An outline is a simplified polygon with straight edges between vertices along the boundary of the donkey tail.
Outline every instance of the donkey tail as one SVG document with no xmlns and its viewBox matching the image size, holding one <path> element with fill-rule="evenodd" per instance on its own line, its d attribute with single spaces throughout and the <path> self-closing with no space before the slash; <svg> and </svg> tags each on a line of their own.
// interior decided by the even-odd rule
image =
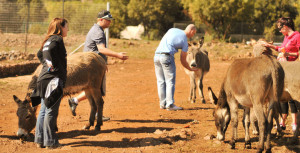
<svg viewBox="0 0 300 153">
<path fill-rule="evenodd" d="M 280 99 L 283 92 L 284 84 L 284 80 L 285 74 L 283 69 L 279 62 L 271 57 L 269 57 L 272 61 L 274 69 L 272 72 L 273 90 L 274 92 L 275 110 L 279 113 L 280 117 L 282 113 L 280 105 Z"/>
</svg>

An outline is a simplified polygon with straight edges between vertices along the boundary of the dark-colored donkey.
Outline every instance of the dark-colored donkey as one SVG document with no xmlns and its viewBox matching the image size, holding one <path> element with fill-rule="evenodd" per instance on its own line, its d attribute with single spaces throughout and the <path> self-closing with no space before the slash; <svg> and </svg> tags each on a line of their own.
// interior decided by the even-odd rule
<svg viewBox="0 0 300 153">
<path fill-rule="evenodd" d="M 217 129 L 217 139 L 224 140 L 226 131 L 230 120 L 233 128 L 233 134 L 230 144 L 234 149 L 236 144 L 237 134 L 238 119 L 237 117 L 239 104 L 245 107 L 245 147 L 251 144 L 249 135 L 250 113 L 250 108 L 252 108 L 258 119 L 259 131 L 259 139 L 258 152 L 262 152 L 264 149 L 264 142 L 266 138 L 266 151 L 271 153 L 270 138 L 271 132 L 273 125 L 273 113 L 274 105 L 278 106 L 278 102 L 281 96 L 284 84 L 284 72 L 281 66 L 277 60 L 267 55 L 262 56 L 249 59 L 239 59 L 234 61 L 228 69 L 227 73 L 220 90 L 219 98 L 214 97 L 214 102 L 217 106 L 214 112 L 215 122 Z M 264 107 L 265 103 L 269 106 L 267 115 L 264 112 Z"/>
<path fill-rule="evenodd" d="M 89 122 L 85 125 L 84 129 L 88 129 L 94 125 L 96 111 L 98 113 L 97 118 L 97 123 L 95 127 L 95 131 L 100 131 L 100 127 L 103 123 L 102 120 L 103 106 L 104 102 L 102 96 L 104 96 L 104 93 L 102 89 L 103 79 L 107 69 L 106 64 L 103 58 L 99 55 L 95 53 L 91 52 L 80 52 L 67 57 L 67 79 L 66 84 L 64 90 L 64 95 L 74 94 L 79 92 L 84 91 L 89 101 L 91 108 Z M 42 65 L 40 65 L 32 75 L 32 79 L 29 84 L 27 94 L 24 101 L 22 101 L 14 95 L 14 99 L 18 106 L 17 115 L 19 119 L 19 129 L 16 136 L 22 137 L 26 137 L 36 125 L 36 108 L 31 106 L 31 101 L 30 96 L 35 88 L 36 87 L 37 79 L 41 71 Z"/>
<path fill-rule="evenodd" d="M 188 74 L 190 78 L 190 94 L 189 98 L 188 98 L 191 103 L 195 103 L 196 99 L 196 88 L 198 88 L 199 95 L 202 102 L 202 103 L 206 103 L 205 102 L 203 91 L 203 85 L 202 80 L 203 82 L 203 76 L 209 71 L 210 67 L 210 62 L 208 56 L 208 52 L 200 48 L 203 46 L 204 41 L 204 37 L 202 37 L 199 41 L 198 43 L 189 44 L 189 48 L 186 59 L 190 67 L 195 67 L 199 69 L 198 71 L 190 71 L 186 69 L 185 70 L 186 74 Z"/>
</svg>

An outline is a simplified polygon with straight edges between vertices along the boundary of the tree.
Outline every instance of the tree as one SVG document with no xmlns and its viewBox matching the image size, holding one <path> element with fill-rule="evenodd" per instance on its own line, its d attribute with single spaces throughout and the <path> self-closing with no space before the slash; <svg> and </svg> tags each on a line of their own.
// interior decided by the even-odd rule
<svg viewBox="0 0 300 153">
<path fill-rule="evenodd" d="M 261 0 L 256 0 L 254 6 L 254 13 L 252 21 L 254 23 L 258 23 L 258 28 L 263 29 L 263 32 L 266 36 L 266 38 L 272 40 L 276 32 L 277 27 L 276 23 L 279 18 L 282 17 L 290 17 L 294 19 L 295 19 L 296 15 L 297 15 L 296 2 L 295 0 L 283 0 L 279 1 L 275 0 L 267 0 L 269 1 Z"/>
<path fill-rule="evenodd" d="M 238 22 L 246 22 L 249 18 L 250 20 L 253 13 L 252 5 L 253 7 L 253 1 L 249 0 L 192 0 L 182 0 L 182 2 L 197 25 L 204 24 L 207 26 L 207 32 L 219 39 L 223 39 L 227 38 L 230 33 L 233 23 Z"/>
<path fill-rule="evenodd" d="M 0 0 L 0 3 L 3 5 L 0 5 L 0 13 L 1 21 L 0 28 L 0 32 L 13 31 L 17 31 L 17 29 L 19 29 L 21 25 L 19 24 L 17 24 L 14 22 L 19 20 L 19 17 L 17 13 L 16 13 L 18 9 L 17 5 L 15 5 L 15 4 L 17 0 Z"/>
<path fill-rule="evenodd" d="M 26 19 L 27 19 L 28 11 L 28 5 L 25 5 L 23 4 L 30 3 L 30 9 L 29 7 L 30 13 L 29 12 L 30 18 L 30 22 L 40 22 L 47 18 L 48 14 L 47 10 L 46 9 L 42 0 L 18 0 L 18 2 L 20 9 L 18 13 L 23 20 Z"/>
<path fill-rule="evenodd" d="M 110 35 L 111 37 L 120 38 L 120 33 L 124 28 L 125 30 L 126 25 L 130 23 L 127 12 L 127 5 L 128 5 L 130 0 L 116 0 L 111 2 L 111 9 L 110 11 L 112 15 L 115 20 L 113 21 L 111 26 L 110 27 Z"/>
<path fill-rule="evenodd" d="M 142 23 L 145 29 L 145 33 L 144 34 L 148 36 L 148 39 L 150 39 L 150 31 L 156 31 L 156 36 L 160 36 L 167 31 L 167 29 L 171 28 L 173 23 L 174 22 L 176 18 L 183 16 L 182 9 L 183 9 L 182 5 L 179 0 L 130 0 L 130 1 L 127 7 L 128 12 L 128 16 L 130 19 L 132 23 L 138 24 Z"/>
<path fill-rule="evenodd" d="M 275 24 L 278 18 L 285 16 L 295 17 L 297 13 L 295 6 L 295 0 L 280 0 L 282 1 L 274 0 L 258 0 L 254 1 L 248 0 L 209 0 L 211 1 L 203 0 L 181 0 L 184 6 L 188 11 L 191 15 L 194 21 L 199 24 L 204 23 L 208 28 L 208 32 L 215 34 L 217 38 L 226 39 L 230 33 L 233 29 L 233 23 L 237 22 L 241 22 L 249 24 L 249 27 L 255 29 L 254 33 L 259 34 L 265 34 L 269 37 L 275 34 Z"/>
</svg>

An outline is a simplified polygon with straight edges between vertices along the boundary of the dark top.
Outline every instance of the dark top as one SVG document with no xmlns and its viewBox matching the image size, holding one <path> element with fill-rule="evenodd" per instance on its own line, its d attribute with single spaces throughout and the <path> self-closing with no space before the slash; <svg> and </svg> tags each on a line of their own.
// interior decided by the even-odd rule
<svg viewBox="0 0 300 153">
<path fill-rule="evenodd" d="M 53 35 L 47 40 L 43 47 L 42 54 L 43 52 L 42 61 L 40 58 L 40 60 L 42 63 L 43 67 L 41 72 L 38 78 L 38 82 L 45 79 L 51 79 L 55 77 L 56 77 L 60 78 L 65 84 L 66 79 L 67 69 L 67 64 L 66 55 L 67 57 L 66 51 L 63 40 L 63 38 L 57 35 Z M 49 70 L 49 68 L 47 64 L 47 62 L 51 62 L 53 66 L 53 69 Z"/>
<path fill-rule="evenodd" d="M 43 47 L 42 53 L 42 57 L 40 53 L 39 55 L 39 59 L 42 63 L 43 67 L 39 76 L 37 80 L 37 91 L 41 97 L 44 97 L 45 92 L 48 84 L 50 80 L 56 77 L 57 77 L 63 82 L 63 86 L 64 86 L 66 81 L 67 75 L 67 68 L 66 51 L 62 37 L 57 35 L 52 35 L 46 42 Z M 54 67 L 50 69 L 47 64 L 47 63 L 51 62 L 53 66 Z"/>
<path fill-rule="evenodd" d="M 104 58 L 107 63 L 107 57 L 103 54 L 99 52 L 97 45 L 100 44 L 104 44 L 106 48 L 106 37 L 104 31 L 100 25 L 96 24 L 94 24 L 87 34 L 85 43 L 83 51 L 85 52 L 87 51 L 91 51 L 95 52 Z"/>
</svg>

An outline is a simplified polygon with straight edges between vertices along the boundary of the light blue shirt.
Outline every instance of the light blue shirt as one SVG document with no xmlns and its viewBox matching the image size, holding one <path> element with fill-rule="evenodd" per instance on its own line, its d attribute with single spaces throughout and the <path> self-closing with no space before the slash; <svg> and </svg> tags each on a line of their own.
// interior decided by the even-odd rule
<svg viewBox="0 0 300 153">
<path fill-rule="evenodd" d="M 172 28 L 168 30 L 166 34 L 165 34 L 160 42 L 159 46 L 157 48 L 155 53 L 168 53 L 172 55 L 173 55 L 178 52 L 178 49 L 182 49 L 183 52 L 187 52 L 188 50 L 188 44 L 187 37 L 184 31 L 180 29 L 176 28 Z"/>
</svg>

